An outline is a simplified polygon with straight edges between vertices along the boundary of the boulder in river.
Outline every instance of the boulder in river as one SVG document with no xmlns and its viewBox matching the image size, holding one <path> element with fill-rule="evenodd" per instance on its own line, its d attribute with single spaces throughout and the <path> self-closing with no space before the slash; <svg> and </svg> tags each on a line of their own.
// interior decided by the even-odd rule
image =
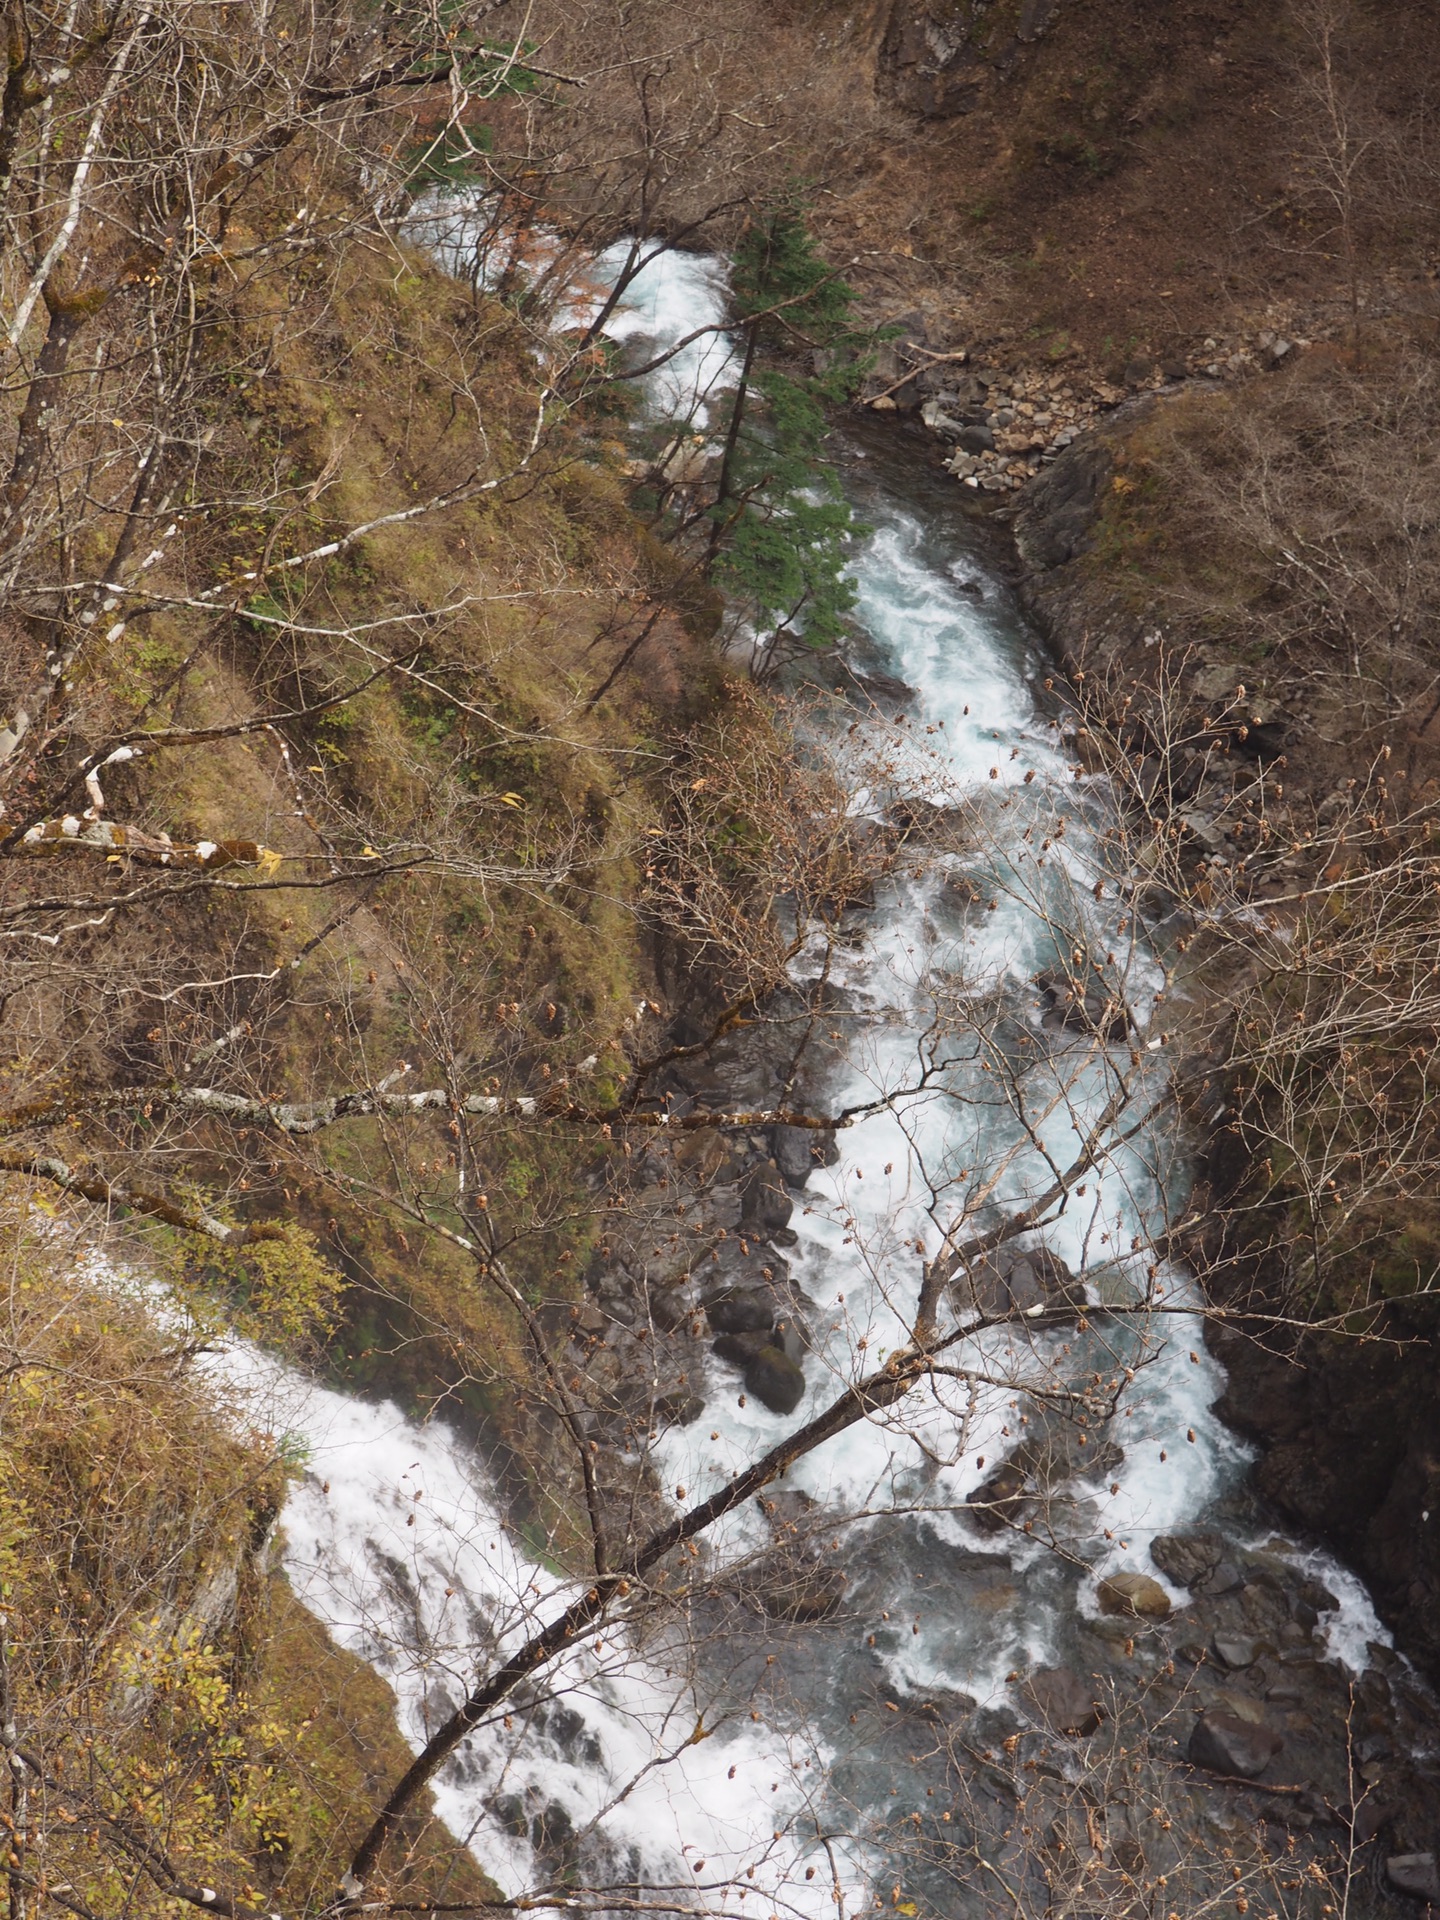
<svg viewBox="0 0 1440 1920">
<path fill-rule="evenodd" d="M 772 1343 L 772 1332 L 770 1327 L 721 1333 L 712 1343 L 712 1351 L 721 1359 L 740 1368 L 747 1368 L 763 1349 Z"/>
<path fill-rule="evenodd" d="M 773 1162 L 766 1162 L 754 1168 L 746 1177 L 742 1191 L 742 1224 L 760 1234 L 786 1228 L 793 1212 L 794 1205 L 779 1169 Z"/>
<path fill-rule="evenodd" d="M 1015 1313 L 1028 1315 L 1036 1308 L 1046 1309 L 1072 1302 L 1083 1306 L 1083 1287 L 1064 1261 L 1044 1246 L 1025 1249 L 1003 1246 L 960 1267 L 950 1283 L 953 1302 L 961 1312 L 977 1311 L 989 1319 Z"/>
<path fill-rule="evenodd" d="M 771 1142 L 778 1171 L 790 1186 L 803 1187 L 815 1167 L 832 1165 L 839 1156 L 832 1131 L 780 1125 L 771 1129 Z"/>
<path fill-rule="evenodd" d="M 1220 1562 L 1226 1545 L 1218 1533 L 1196 1530 L 1187 1532 L 1156 1536 L 1150 1547 L 1150 1558 L 1162 1574 L 1179 1586 L 1193 1588 L 1205 1580 Z"/>
<path fill-rule="evenodd" d="M 1022 1700 L 1041 1722 L 1056 1733 L 1085 1737 L 1095 1732 L 1104 1716 L 1094 1688 L 1070 1667 L 1036 1668 L 1020 1688 Z"/>
<path fill-rule="evenodd" d="M 1023 1520 L 1026 1509 L 1033 1504 L 1033 1496 L 1025 1493 L 1027 1474 L 1022 1467 L 1008 1461 L 1001 1466 L 967 1497 L 965 1504 L 970 1509 L 972 1521 L 981 1532 L 996 1533 Z"/>
<path fill-rule="evenodd" d="M 716 1334 L 740 1334 L 758 1331 L 768 1331 L 775 1323 L 775 1302 L 773 1296 L 763 1288 L 730 1287 L 706 1300 L 704 1305 L 711 1327 Z"/>
<path fill-rule="evenodd" d="M 1168 1618 L 1171 1611 L 1170 1600 L 1163 1587 L 1152 1577 L 1137 1571 L 1122 1570 L 1102 1580 L 1097 1589 L 1097 1597 L 1102 1614 L 1127 1615 L 1159 1620 Z"/>
<path fill-rule="evenodd" d="M 771 1411 L 783 1415 L 793 1412 L 803 1397 L 805 1386 L 804 1375 L 800 1365 L 778 1346 L 767 1344 L 761 1348 L 747 1364 L 744 1375 L 746 1388 Z"/>
<path fill-rule="evenodd" d="M 1391 1856 L 1386 1861 L 1385 1868 L 1386 1880 L 1399 1892 L 1435 1905 L 1440 1905 L 1440 1871 L 1435 1854 L 1430 1851 L 1412 1854 Z"/>
<path fill-rule="evenodd" d="M 1231 1714 L 1206 1712 L 1198 1719 L 1189 1739 L 1187 1757 L 1194 1764 L 1220 1774 L 1247 1779 L 1257 1777 L 1284 1746 L 1283 1735 L 1266 1724 L 1253 1724 Z"/>
<path fill-rule="evenodd" d="M 822 1620 L 835 1611 L 843 1595 L 846 1577 L 840 1569 L 814 1566 L 799 1566 L 785 1569 L 772 1577 L 762 1574 L 759 1595 L 762 1607 L 771 1618 L 806 1623 Z"/>
</svg>

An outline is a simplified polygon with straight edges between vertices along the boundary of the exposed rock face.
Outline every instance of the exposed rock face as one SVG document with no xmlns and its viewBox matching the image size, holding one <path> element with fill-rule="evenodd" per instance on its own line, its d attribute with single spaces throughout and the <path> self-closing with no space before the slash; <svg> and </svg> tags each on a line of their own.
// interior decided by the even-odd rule
<svg viewBox="0 0 1440 1920">
<path fill-rule="evenodd" d="M 1089 435 L 1073 444 L 1030 486 L 1015 523 L 1017 545 L 1028 572 L 1046 574 L 1073 561 L 1089 548 L 1101 495 L 1113 473 L 1113 454 L 1104 437 Z"/>
<path fill-rule="evenodd" d="M 1301 1343 L 1299 1367 L 1219 1327 L 1211 1340 L 1230 1377 L 1217 1409 L 1227 1421 L 1268 1448 L 1255 1474 L 1259 1490 L 1287 1518 L 1333 1542 L 1367 1581 L 1381 1613 L 1407 1651 L 1433 1673 L 1440 1672 L 1440 1523 L 1425 1517 L 1440 1514 L 1440 1398 L 1431 1350 L 1311 1339 Z"/>
<path fill-rule="evenodd" d="M 1150 1576 L 1136 1571 L 1122 1570 L 1101 1581 L 1097 1589 L 1097 1598 L 1102 1612 L 1111 1615 L 1127 1615 L 1159 1620 L 1168 1618 L 1171 1611 L 1169 1598 L 1162 1586 Z"/>
<path fill-rule="evenodd" d="M 1268 1339 L 1211 1320 L 1205 1337 L 1230 1376 L 1217 1410 L 1230 1425 L 1260 1445 L 1256 1489 L 1286 1521 L 1320 1537 L 1360 1574 L 1401 1647 L 1433 1676 L 1440 1676 L 1440 1517 L 1440 1473 L 1440 1378 L 1433 1361 L 1440 1311 L 1434 1301 L 1386 1306 L 1372 1331 L 1397 1338 L 1363 1343 L 1320 1337 L 1295 1342 L 1282 1326 Z M 1068 669 L 1086 668 L 1094 682 L 1111 672 L 1128 687 L 1144 661 L 1148 614 L 1100 600 L 1084 563 L 1126 434 L 1153 403 L 1147 401 L 1077 440 L 1025 489 L 1014 523 L 1027 603 Z M 1206 1244 L 1202 1263 L 1218 1272 L 1219 1304 L 1286 1313 L 1286 1274 L 1267 1267 L 1264 1254 L 1217 1239 Z M 1194 768 L 1167 776 L 1166 803 L 1177 808 L 1199 853 L 1222 856 L 1230 845 L 1210 822 Z M 1251 702 L 1232 714 L 1236 754 L 1270 751 L 1289 737 L 1284 715 Z M 1166 1547 L 1156 1542 L 1154 1564 L 1177 1583 L 1216 1593 L 1240 1583 L 1234 1563 L 1219 1559 L 1209 1573 L 1161 1560 Z M 1213 1194 L 1232 1193 L 1248 1171 L 1223 1135 L 1213 1145 L 1206 1171 Z M 1202 660 L 1192 673 L 1195 698 L 1234 695 L 1234 663 Z"/>
<path fill-rule="evenodd" d="M 779 1169 L 772 1162 L 754 1169 L 747 1177 L 742 1190 L 742 1224 L 761 1234 L 773 1232 L 787 1227 L 793 1212 L 793 1203 Z"/>
<path fill-rule="evenodd" d="M 1016 12 L 1008 9 L 999 18 L 985 0 L 896 0 L 880 56 L 882 81 L 896 103 L 927 118 L 948 118 L 972 112 L 995 86 L 1013 75 L 1026 45 L 1038 39 L 1053 23 L 1060 0 L 1024 0 Z"/>
<path fill-rule="evenodd" d="M 1285 1746 L 1283 1736 L 1270 1726 L 1253 1724 L 1232 1714 L 1207 1712 L 1200 1717 L 1191 1733 L 1187 1753 L 1191 1763 L 1231 1777 L 1255 1778 Z"/>
</svg>

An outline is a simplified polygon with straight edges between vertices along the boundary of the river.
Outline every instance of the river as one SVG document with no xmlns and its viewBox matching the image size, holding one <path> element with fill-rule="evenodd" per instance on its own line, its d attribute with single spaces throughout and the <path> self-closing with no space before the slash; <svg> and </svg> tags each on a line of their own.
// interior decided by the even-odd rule
<svg viewBox="0 0 1440 1920">
<path fill-rule="evenodd" d="M 959 1793 L 958 1715 L 976 1748 L 968 1832 L 982 1837 L 1006 1817 L 985 1773 L 1015 1717 L 1017 1675 L 1095 1656 L 1098 1578 L 1123 1567 L 1151 1573 L 1150 1540 L 1211 1513 L 1238 1538 L 1266 1532 L 1244 1503 L 1245 1451 L 1209 1411 L 1220 1390 L 1185 1274 L 1151 1252 L 1185 1191 L 1184 1135 L 1161 1117 L 1110 1155 L 1044 1231 L 1044 1243 L 1085 1279 L 1091 1301 L 1152 1299 L 1155 1316 L 1030 1332 L 1014 1323 L 971 1342 L 967 1378 L 940 1383 L 901 1419 L 865 1421 L 804 1461 L 785 1481 L 811 1529 L 845 1528 L 846 1606 L 831 1621 L 776 1629 L 732 1610 L 577 1647 L 545 1690 L 477 1732 L 439 1782 L 438 1811 L 509 1893 L 544 1884 L 578 1861 L 585 1875 L 673 1888 L 675 1905 L 763 1915 L 855 1914 L 882 1897 L 911 1912 L 989 1911 L 941 1854 L 896 1837 Z M 952 810 L 969 839 L 889 885 L 837 960 L 851 1023 L 810 1090 L 838 1103 L 903 1084 L 935 1031 L 949 1034 L 951 1062 L 936 1084 L 839 1135 L 840 1159 L 810 1176 L 786 1258 L 812 1324 L 805 1399 L 792 1415 L 769 1413 L 720 1365 L 707 1377 L 703 1417 L 662 1433 L 654 1454 L 659 1483 L 702 1497 L 902 1338 L 941 1223 L 1000 1165 L 984 1218 L 1033 1197 L 1128 1074 L 1136 1113 L 1164 1106 L 1163 957 L 1142 939 L 1125 873 L 1113 871 L 1108 791 L 1073 765 L 1042 648 L 1001 576 L 992 532 L 960 512 L 958 490 L 899 435 L 856 430 L 836 451 L 868 531 L 854 557 L 859 629 L 849 666 L 890 693 L 873 709 L 849 687 L 819 710 L 844 765 L 881 749 L 904 762 L 886 794 L 858 784 L 854 810 L 880 816 L 898 795 Z M 317 1388 L 239 1352 L 224 1361 L 273 1405 L 273 1423 L 303 1432 L 310 1462 L 285 1511 L 285 1565 L 298 1595 L 393 1684 L 406 1734 L 418 1744 L 489 1658 L 551 1609 L 565 1579 L 531 1555 L 502 1513 L 482 1462 L 446 1428 Z M 1034 1534 L 980 1532 L 966 1503 L 1029 1423 L 1024 1383 L 1085 1383 L 1129 1366 L 1136 1375 L 1109 1427 L 1103 1471 L 1074 1470 L 1066 1499 Z M 713 261 L 663 253 L 645 272 L 610 329 L 629 349 L 649 353 L 725 316 L 725 276 Z M 1114 1045 L 1042 1024 L 1034 977 L 1070 949 L 1103 959 L 1134 1024 Z M 1343 1605 L 1323 1617 L 1328 1655 L 1359 1672 L 1382 1632 L 1358 1583 L 1336 1566 L 1281 1541 L 1272 1550 L 1321 1573 Z M 649 380 L 650 410 L 706 423 L 703 391 L 727 380 L 727 343 L 710 335 Z M 752 1504 L 716 1544 L 722 1562 L 765 1549 L 768 1523 Z M 957 905 L 957 872 L 981 898 Z"/>
</svg>

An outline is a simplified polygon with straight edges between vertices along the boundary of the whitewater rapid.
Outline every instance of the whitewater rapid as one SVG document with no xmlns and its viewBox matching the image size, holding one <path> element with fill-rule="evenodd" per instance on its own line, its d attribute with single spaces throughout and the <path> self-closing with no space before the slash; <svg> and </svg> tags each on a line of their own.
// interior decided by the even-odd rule
<svg viewBox="0 0 1440 1920">
<path fill-rule="evenodd" d="M 848 1749 L 857 1662 L 872 1661 L 891 1692 L 1002 1702 L 1016 1669 L 1062 1656 L 1078 1616 L 1093 1609 L 1094 1580 L 1060 1570 L 1040 1542 L 988 1541 L 978 1575 L 975 1533 L 962 1505 L 1014 1440 L 1015 1390 L 951 1382 L 895 1420 L 866 1420 L 805 1460 L 785 1482 L 839 1522 L 862 1507 L 909 1510 L 907 1546 L 856 1591 L 829 1658 L 806 1669 L 793 1714 L 758 1718 L 719 1650 L 697 1670 L 681 1644 L 605 1632 L 574 1648 L 540 1694 L 518 1698 L 470 1738 L 436 1785 L 439 1814 L 510 1894 L 545 1884 L 560 1846 L 609 1877 L 676 1889 L 674 1901 L 737 1913 L 840 1914 L 868 1906 L 885 1859 L 858 1830 L 837 1834 L 828 1785 Z M 1023 993 L 1056 952 L 1057 927 L 1117 956 L 1144 1045 L 1164 969 L 1132 935 L 1115 890 L 1095 901 L 1106 795 L 1068 762 L 1060 715 L 1043 700 L 1044 663 L 1011 602 L 954 524 L 937 526 L 867 471 L 857 448 L 854 478 L 870 530 L 853 557 L 866 667 L 904 682 L 920 790 L 948 805 L 982 804 L 994 834 L 984 855 L 940 855 L 925 874 L 896 881 L 843 966 L 839 984 L 874 1016 L 831 1070 L 826 1095 L 839 1102 L 896 1086 L 912 1065 L 941 980 L 976 996 Z M 256 1419 L 295 1436 L 307 1466 L 284 1511 L 284 1566 L 299 1598 L 393 1686 L 403 1731 L 417 1748 L 489 1665 L 556 1607 L 564 1581 L 508 1525 L 485 1462 L 448 1430 L 320 1388 L 238 1346 L 215 1358 Z M 734 1374 L 716 1367 L 699 1420 L 664 1432 L 654 1453 L 660 1482 L 702 1498 L 905 1337 L 923 1259 L 940 1245 L 926 1207 L 937 1179 L 962 1195 L 960 1172 L 1012 1151 L 1001 1202 L 1017 1206 L 1045 1180 L 1044 1160 L 1021 1150 L 975 1059 L 930 1093 L 840 1134 L 840 1159 L 814 1174 L 794 1217 L 790 1272 L 812 1304 L 817 1343 L 801 1408 L 784 1418 L 737 1394 Z M 1091 1567 L 1147 1566 L 1148 1540 L 1197 1516 L 1243 1469 L 1245 1454 L 1209 1410 L 1221 1390 L 1182 1271 L 1163 1269 L 1168 1314 L 1133 1337 L 1149 1364 L 1117 1420 L 1124 1462 L 1085 1488 L 1076 1524 Z M 646 386 L 651 414 L 703 435 L 733 366 L 720 265 L 665 252 L 640 276 L 608 330 L 632 354 L 700 336 Z M 1045 1237 L 1057 1255 L 1123 1293 L 1184 1186 L 1177 1139 L 1161 1126 L 1116 1154 Z M 999 1376 L 1080 1365 L 1072 1334 L 995 1331 L 984 1349 Z M 1332 1651 L 1361 1666 L 1365 1639 L 1383 1637 L 1356 1581 L 1325 1571 L 1346 1603 L 1332 1630 Z M 1105 1095 L 1093 1066 L 1041 1132 L 1059 1159 Z M 956 863 L 983 881 L 994 911 L 963 915 L 945 907 L 942 884 Z M 717 1545 L 721 1556 L 765 1544 L 754 1509 L 734 1517 Z M 983 1613 L 961 1578 L 988 1580 Z M 1162 1046 L 1148 1071 L 1157 1092 L 1166 1073 Z M 1070 1071 L 1038 1049 L 1036 1073 Z M 859 1791 L 865 1805 L 885 1791 L 878 1776 Z M 600 281 L 624 256 L 619 248 L 597 264 Z"/>
</svg>

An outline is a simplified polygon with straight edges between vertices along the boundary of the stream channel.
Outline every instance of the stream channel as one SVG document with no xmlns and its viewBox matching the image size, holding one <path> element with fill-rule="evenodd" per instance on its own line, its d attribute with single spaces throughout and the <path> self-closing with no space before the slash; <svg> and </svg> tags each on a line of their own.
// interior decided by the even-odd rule
<svg viewBox="0 0 1440 1920">
<path fill-rule="evenodd" d="M 1222 1532 L 1242 1571 L 1266 1560 L 1271 1597 L 1318 1581 L 1338 1603 L 1319 1615 L 1311 1658 L 1343 1684 L 1387 1644 L 1359 1582 L 1311 1548 L 1277 1539 L 1244 1495 L 1245 1450 L 1209 1411 L 1222 1386 L 1179 1270 L 1157 1265 L 1151 1248 L 1185 1188 L 1184 1135 L 1157 1121 L 1119 1147 L 1040 1236 L 1100 1304 L 1158 1290 L 1155 1319 L 991 1328 L 962 1349 L 972 1378 L 943 1381 L 898 1417 L 863 1421 L 792 1470 L 782 1497 L 823 1531 L 844 1521 L 844 1607 L 809 1625 L 733 1610 L 694 1638 L 658 1627 L 577 1647 L 538 1695 L 475 1733 L 438 1783 L 438 1812 L 508 1892 L 560 1883 L 565 1874 L 676 1889 L 676 1905 L 756 1915 L 856 1914 L 882 1899 L 911 1913 L 1012 1912 L 973 1862 L 1017 1857 L 1006 1733 L 1027 1723 L 1017 1676 L 1065 1664 L 1088 1675 L 1157 1670 L 1167 1647 L 1134 1655 L 1135 1624 L 1101 1617 L 1096 1581 L 1125 1567 L 1161 1578 L 1147 1551 L 1154 1538 L 1201 1522 Z M 1107 872 L 1104 784 L 1072 767 L 1042 648 L 1000 575 L 993 532 L 960 512 L 954 482 L 930 471 L 899 434 L 855 429 L 836 456 L 868 530 L 856 554 L 854 675 L 890 694 L 869 709 L 852 687 L 827 710 L 840 763 L 855 765 L 880 737 L 911 800 L 966 809 L 985 846 L 943 852 L 891 882 L 842 950 L 840 1004 L 861 1012 L 808 1097 L 836 1105 L 905 1084 L 937 1019 L 950 1019 L 952 1066 L 923 1092 L 837 1135 L 839 1157 L 799 1190 L 784 1262 L 811 1326 L 804 1401 L 786 1416 L 738 1394 L 735 1371 L 706 1357 L 702 1417 L 661 1431 L 652 1457 L 663 1494 L 701 1498 L 897 1344 L 938 1233 L 925 1204 L 938 1185 L 943 1219 L 999 1165 L 985 1220 L 1041 1191 L 1110 1094 L 1116 1061 L 1133 1074 L 1139 1106 L 1164 1088 L 1160 960 L 1132 934 L 1124 876 Z M 251 1354 L 224 1362 L 309 1440 L 309 1468 L 284 1512 L 284 1562 L 298 1596 L 393 1685 L 404 1730 L 418 1746 L 490 1656 L 554 1610 L 566 1579 L 528 1554 L 479 1458 L 445 1427 L 305 1384 Z M 1137 1374 L 1114 1417 L 1070 1464 L 1066 1498 L 1035 1533 L 981 1530 L 966 1503 L 1033 1421 L 1020 1390 L 1028 1377 L 1083 1381 L 1128 1362 Z M 629 349 L 650 353 L 726 316 L 724 272 L 711 261 L 667 252 L 647 268 L 612 327 Z M 1108 956 L 1134 1024 L 1113 1046 L 1043 1024 L 1034 982 L 1063 945 Z M 648 380 L 650 412 L 704 421 L 704 390 L 727 381 L 728 343 L 711 335 Z M 1023 1033 L 1032 1142 L 985 1064 L 1005 1035 Z M 711 1546 L 722 1561 L 763 1551 L 769 1523 L 752 1501 Z M 948 1843 L 967 1835 L 970 1876 L 911 1837 L 944 1806 Z M 998 1004 L 1009 1012 L 966 1045 L 954 1009 Z M 894 804 L 857 777 L 856 816 Z M 1182 1626 L 1191 1595 L 1162 1579 Z"/>
</svg>

